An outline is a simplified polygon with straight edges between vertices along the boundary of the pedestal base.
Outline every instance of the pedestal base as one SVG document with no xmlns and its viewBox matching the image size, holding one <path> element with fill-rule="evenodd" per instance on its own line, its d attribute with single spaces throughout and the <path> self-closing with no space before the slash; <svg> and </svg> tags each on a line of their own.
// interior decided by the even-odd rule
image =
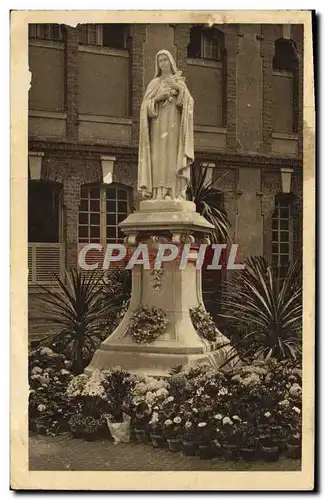
<svg viewBox="0 0 325 500">
<path fill-rule="evenodd" d="M 90 374 L 95 368 L 107 371 L 116 366 L 132 373 L 146 373 L 156 376 L 167 376 L 172 367 L 182 365 L 183 367 L 191 363 L 209 363 L 212 367 L 217 368 L 224 364 L 231 348 L 228 339 L 219 332 L 217 344 L 225 347 L 213 349 L 210 343 L 198 335 L 193 326 L 190 315 L 190 309 L 202 305 L 201 270 L 196 268 L 195 259 L 189 261 L 184 269 L 180 269 L 177 262 L 164 262 L 163 273 L 158 291 L 155 286 L 152 271 L 137 264 L 132 271 L 132 291 L 129 309 L 117 329 L 102 343 L 85 371 Z M 197 213 L 193 203 L 179 200 L 151 200 L 140 203 L 140 211 L 130 215 L 120 226 L 126 234 L 129 246 L 143 243 L 155 245 L 160 237 L 166 239 L 181 249 L 188 240 L 195 246 L 201 237 L 211 232 L 213 226 Z M 158 339 L 148 344 L 137 344 L 128 330 L 131 314 L 142 306 L 161 308 L 167 316 L 168 322 L 166 330 Z"/>
</svg>

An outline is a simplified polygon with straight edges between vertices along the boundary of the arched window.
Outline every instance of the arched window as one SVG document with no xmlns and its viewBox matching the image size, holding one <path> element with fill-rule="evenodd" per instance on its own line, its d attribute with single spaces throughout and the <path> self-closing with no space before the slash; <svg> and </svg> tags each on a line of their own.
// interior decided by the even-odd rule
<svg viewBox="0 0 325 500">
<path fill-rule="evenodd" d="M 298 109 L 298 65 L 299 61 L 295 41 L 281 38 L 275 41 L 275 53 L 273 59 L 273 131 L 283 133 L 292 133 L 297 131 Z"/>
<path fill-rule="evenodd" d="M 131 191 L 127 186 L 116 184 L 110 184 L 108 185 L 85 185 L 81 187 L 81 202 L 79 208 L 78 235 L 78 239 L 80 243 L 122 243 L 124 236 L 122 232 L 117 225 L 124 220 L 130 212 Z"/>
<path fill-rule="evenodd" d="M 191 26 L 190 33 L 190 42 L 187 49 L 187 58 L 199 58 L 217 61 L 221 62 L 224 48 L 224 36 L 219 30 L 214 27 L 207 27 L 202 25 Z"/>
<path fill-rule="evenodd" d="M 292 204 L 292 197 L 283 195 L 284 196 L 279 195 L 276 197 L 275 210 L 272 219 L 272 266 L 277 277 L 281 278 L 286 274 L 289 264 L 292 260 L 293 227 L 293 223 L 291 210 Z"/>
</svg>

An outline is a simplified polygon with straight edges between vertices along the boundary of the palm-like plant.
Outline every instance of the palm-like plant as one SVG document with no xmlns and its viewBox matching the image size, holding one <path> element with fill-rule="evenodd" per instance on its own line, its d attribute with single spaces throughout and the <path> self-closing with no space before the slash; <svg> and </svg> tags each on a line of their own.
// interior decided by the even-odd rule
<svg viewBox="0 0 325 500">
<path fill-rule="evenodd" d="M 207 177 L 208 167 L 197 166 L 192 169 L 192 176 L 187 188 L 187 198 L 195 203 L 196 207 L 196 211 L 206 218 L 214 227 L 211 237 L 212 243 L 231 242 L 232 238 L 231 231 L 231 225 L 225 212 L 219 207 L 219 193 L 216 189 L 217 182 L 224 176 L 221 176 L 214 181 L 207 181 Z"/>
<path fill-rule="evenodd" d="M 248 355 L 260 356 L 265 358 L 274 357 L 278 359 L 291 358 L 295 359 L 301 354 L 302 308 L 302 297 L 301 268 L 298 262 L 291 264 L 281 282 L 276 277 L 264 258 L 259 256 L 250 258 L 245 263 L 245 268 L 233 274 L 226 284 L 222 299 L 222 304 L 224 312 L 220 315 L 242 331 L 242 335 L 232 340 L 238 350 Z"/>
<path fill-rule="evenodd" d="M 131 271 L 122 266 L 115 268 L 109 269 L 105 274 L 103 278 L 102 287 L 101 291 L 103 304 L 106 314 L 107 326 L 111 332 L 116 327 L 119 320 L 119 314 L 127 305 L 131 295 L 132 279 Z M 124 262 L 125 266 L 126 262 Z"/>
<path fill-rule="evenodd" d="M 86 274 L 79 270 L 73 269 L 66 273 L 66 282 L 56 275 L 58 291 L 54 291 L 41 286 L 45 293 L 40 295 L 39 300 L 47 306 L 48 312 L 44 315 L 46 319 L 59 326 L 57 333 L 48 337 L 44 343 L 53 345 L 60 344 L 60 349 L 67 353 L 71 350 L 73 365 L 72 370 L 76 373 L 82 373 L 86 360 L 84 355 L 84 351 L 91 353 L 97 347 L 96 342 L 105 328 L 105 318 L 106 312 L 103 306 L 101 291 L 102 287 L 102 277 L 96 270 Z"/>
</svg>

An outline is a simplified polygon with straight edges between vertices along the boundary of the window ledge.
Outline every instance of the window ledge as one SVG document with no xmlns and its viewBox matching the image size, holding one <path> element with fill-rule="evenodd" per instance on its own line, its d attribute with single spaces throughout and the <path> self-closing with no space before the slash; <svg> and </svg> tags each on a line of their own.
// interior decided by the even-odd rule
<svg viewBox="0 0 325 500">
<path fill-rule="evenodd" d="M 29 45 L 32 46 L 38 47 L 55 49 L 60 50 L 64 50 L 65 43 L 61 41 L 50 40 L 40 39 L 29 39 Z"/>
<path fill-rule="evenodd" d="M 129 58 L 129 52 L 126 50 L 111 48 L 111 47 L 92 45 L 86 45 L 80 44 L 79 47 L 79 52 L 84 52 L 98 54 L 103 55 L 107 55 L 125 58 Z"/>
<path fill-rule="evenodd" d="M 190 65 L 194 66 L 209 67 L 218 69 L 222 69 L 222 63 L 221 61 L 217 61 L 200 58 L 188 58 L 187 60 L 187 64 Z"/>
<path fill-rule="evenodd" d="M 220 127 L 204 125 L 197 125 L 195 126 L 194 127 L 194 132 L 204 132 L 221 134 L 225 134 L 227 133 L 227 129 L 224 127 Z"/>
<path fill-rule="evenodd" d="M 28 117 L 44 118 L 61 119 L 63 120 L 67 118 L 67 117 L 66 113 L 61 112 L 47 111 L 34 110 L 30 110 L 28 114 L 30 116 Z"/>
<path fill-rule="evenodd" d="M 298 134 L 294 133 L 287 133 L 273 132 L 272 134 L 272 138 L 279 139 L 291 140 L 296 141 L 298 140 Z"/>
<path fill-rule="evenodd" d="M 79 114 L 79 121 L 85 121 L 99 123 L 107 123 L 125 125 L 132 125 L 132 119 L 130 118 L 118 117 L 110 117 L 103 115 L 102 115 L 101 115 Z"/>
<path fill-rule="evenodd" d="M 273 76 L 280 76 L 288 78 L 293 78 L 293 72 L 289 71 L 281 71 L 273 70 Z"/>
</svg>

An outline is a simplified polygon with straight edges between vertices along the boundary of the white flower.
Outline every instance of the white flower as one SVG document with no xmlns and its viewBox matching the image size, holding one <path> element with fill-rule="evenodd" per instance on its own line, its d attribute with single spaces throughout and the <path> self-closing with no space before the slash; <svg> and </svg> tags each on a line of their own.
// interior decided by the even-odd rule
<svg viewBox="0 0 325 500">
<path fill-rule="evenodd" d="M 218 395 L 227 395 L 228 393 L 228 389 L 224 387 L 223 387 L 219 390 Z"/>
<path fill-rule="evenodd" d="M 165 388 L 161 388 L 156 391 L 156 396 L 158 397 L 162 397 L 160 396 L 166 397 L 168 394 L 168 390 Z"/>
<path fill-rule="evenodd" d="M 203 394 L 204 390 L 202 387 L 198 389 L 197 388 L 196 394 L 199 396 Z"/>
<path fill-rule="evenodd" d="M 65 369 L 61 369 L 60 374 L 63 375 L 68 375 L 71 373 L 69 371 Z"/>
<path fill-rule="evenodd" d="M 41 368 L 36 366 L 36 368 L 35 366 L 32 370 L 32 374 L 34 375 L 35 374 L 42 373 L 42 369 Z"/>
<path fill-rule="evenodd" d="M 223 424 L 226 424 L 233 425 L 233 424 L 232 420 L 228 417 L 224 417 L 223 420 Z"/>
<path fill-rule="evenodd" d="M 233 415 L 232 418 L 234 421 L 241 421 L 240 417 L 237 415 Z"/>
<path fill-rule="evenodd" d="M 45 410 L 46 409 L 46 405 L 42 404 L 39 404 L 37 408 L 37 410 L 41 412 Z"/>
<path fill-rule="evenodd" d="M 301 412 L 301 410 L 297 407 L 294 406 L 292 409 L 294 411 L 298 414 L 302 413 Z"/>
<path fill-rule="evenodd" d="M 189 421 L 188 420 L 185 424 L 185 427 L 188 428 L 192 427 L 192 423 Z"/>
<path fill-rule="evenodd" d="M 217 414 L 213 417 L 217 420 L 221 420 L 223 418 L 221 414 Z"/>
<path fill-rule="evenodd" d="M 279 402 L 278 405 L 281 406 L 288 408 L 290 405 L 289 401 L 287 399 L 283 399 L 285 400 Z"/>
<path fill-rule="evenodd" d="M 173 425 L 171 424 L 173 423 L 172 420 L 168 419 L 167 419 L 164 424 L 167 426 Z"/>
<path fill-rule="evenodd" d="M 181 418 L 179 417 L 175 417 L 173 420 L 174 423 L 179 424 L 181 423 Z"/>
<path fill-rule="evenodd" d="M 198 428 L 199 426 L 201 428 L 206 426 L 208 424 L 205 422 L 199 422 L 198 424 Z"/>
<path fill-rule="evenodd" d="M 194 413 L 198 413 L 198 412 L 197 408 L 193 408 L 192 411 Z"/>
<path fill-rule="evenodd" d="M 45 347 L 40 350 L 40 355 L 44 355 L 50 357 L 54 357 L 58 355 L 51 349 L 47 347 Z"/>
<path fill-rule="evenodd" d="M 167 399 L 168 402 L 170 402 L 174 401 L 174 397 L 173 396 L 169 396 Z"/>
<path fill-rule="evenodd" d="M 271 413 L 270 412 L 266 412 L 265 414 L 264 412 L 264 416 L 267 418 L 270 418 L 271 417 Z"/>
</svg>

